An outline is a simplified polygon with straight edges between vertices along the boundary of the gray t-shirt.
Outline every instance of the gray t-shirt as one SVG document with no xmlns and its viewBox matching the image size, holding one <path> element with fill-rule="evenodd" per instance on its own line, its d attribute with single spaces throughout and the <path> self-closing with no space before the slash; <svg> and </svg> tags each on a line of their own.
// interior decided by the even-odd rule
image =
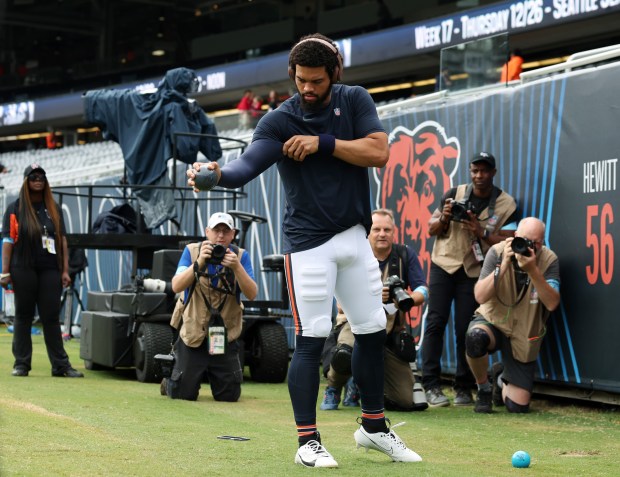
<svg viewBox="0 0 620 477">
<path fill-rule="evenodd" d="M 494 272 L 497 262 L 498 256 L 494 247 L 491 247 L 486 256 L 480 273 L 479 280 L 483 279 Z M 560 277 L 559 260 L 555 259 L 549 266 L 544 273 L 545 280 L 554 288 L 559 290 Z M 518 279 L 516 283 L 520 283 Z"/>
</svg>

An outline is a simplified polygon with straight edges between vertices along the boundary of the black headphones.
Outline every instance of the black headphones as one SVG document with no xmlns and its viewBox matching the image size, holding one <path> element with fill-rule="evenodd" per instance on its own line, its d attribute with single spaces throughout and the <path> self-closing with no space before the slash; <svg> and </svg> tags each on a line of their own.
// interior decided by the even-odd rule
<svg viewBox="0 0 620 477">
<path fill-rule="evenodd" d="M 325 40 L 318 38 L 311 37 L 302 40 L 297 43 L 291 50 L 290 56 L 299 45 L 306 42 L 311 41 L 320 43 L 327 47 L 336 55 L 337 59 L 337 66 L 335 66 L 331 79 L 332 83 L 340 82 L 343 68 L 343 60 L 338 48 L 331 43 Z M 289 76 L 294 82 L 295 78 L 295 72 L 293 68 L 289 64 L 288 71 Z"/>
</svg>

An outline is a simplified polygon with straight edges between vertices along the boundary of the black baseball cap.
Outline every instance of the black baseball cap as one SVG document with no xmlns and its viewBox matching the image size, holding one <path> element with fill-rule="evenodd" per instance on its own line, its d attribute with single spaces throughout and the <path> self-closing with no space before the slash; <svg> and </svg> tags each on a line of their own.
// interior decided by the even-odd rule
<svg viewBox="0 0 620 477">
<path fill-rule="evenodd" d="M 478 153 L 471 159 L 470 164 L 479 163 L 479 162 L 483 162 L 487 163 L 490 167 L 494 169 L 496 168 L 496 164 L 495 159 L 493 155 L 487 152 L 482 151 Z"/>
<path fill-rule="evenodd" d="M 27 166 L 24 172 L 24 177 L 26 177 L 30 175 L 30 174 L 34 172 L 38 172 L 44 175 L 46 175 L 46 173 L 44 169 L 37 163 L 32 163 L 31 165 Z"/>
</svg>

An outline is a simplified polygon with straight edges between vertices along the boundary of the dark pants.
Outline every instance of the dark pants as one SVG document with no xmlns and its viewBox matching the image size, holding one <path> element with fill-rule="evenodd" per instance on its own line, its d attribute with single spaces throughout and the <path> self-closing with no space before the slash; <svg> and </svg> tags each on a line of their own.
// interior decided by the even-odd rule
<svg viewBox="0 0 620 477">
<path fill-rule="evenodd" d="M 175 345 L 176 362 L 171 377 L 168 381 L 167 392 L 168 396 L 174 399 L 197 400 L 201 383 L 206 375 L 210 385 L 213 397 L 217 401 L 237 402 L 241 393 L 241 386 L 243 373 L 239 357 L 239 343 L 235 341 L 227 343 L 224 355 L 210 355 L 208 349 L 208 338 L 198 347 L 194 348 L 189 347 L 179 338 Z"/>
<path fill-rule="evenodd" d="M 12 350 L 15 358 L 14 367 L 31 370 L 32 350 L 31 328 L 34 319 L 35 309 L 38 309 L 48 356 L 54 373 L 60 373 L 70 367 L 69 360 L 64 348 L 59 318 L 62 288 L 61 273 L 55 269 L 40 270 L 12 267 L 11 272 L 11 278 L 13 283 L 15 302 L 15 314 Z"/>
<path fill-rule="evenodd" d="M 432 262 L 430 273 L 428 312 L 422 346 L 422 383 L 426 390 L 441 385 L 441 358 L 443 350 L 445 330 L 449 319 L 452 302 L 454 301 L 454 320 L 456 341 L 456 372 L 454 382 L 454 389 L 470 389 L 475 382 L 466 360 L 465 338 L 468 326 L 478 305 L 475 300 L 473 291 L 477 278 L 469 278 L 462 267 L 453 274 L 449 274 Z"/>
</svg>

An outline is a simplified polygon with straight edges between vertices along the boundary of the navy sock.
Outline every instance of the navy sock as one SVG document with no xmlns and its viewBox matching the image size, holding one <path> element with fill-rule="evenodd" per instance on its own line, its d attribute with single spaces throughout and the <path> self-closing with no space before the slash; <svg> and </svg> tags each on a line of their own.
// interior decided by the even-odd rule
<svg viewBox="0 0 620 477">
<path fill-rule="evenodd" d="M 319 366 L 321 353 L 326 338 L 317 338 L 296 336 L 296 347 L 288 370 L 288 387 L 298 433 L 298 438 L 301 445 L 308 441 L 316 438 L 318 434 L 316 424 L 316 408 L 320 382 Z"/>
<path fill-rule="evenodd" d="M 300 447 L 304 445 L 308 442 L 312 440 L 315 440 L 321 443 L 320 433 L 317 431 L 314 432 L 309 434 L 304 433 L 303 435 L 301 434 L 298 435 L 298 439 L 299 447 Z"/>
<path fill-rule="evenodd" d="M 352 370 L 354 379 L 360 392 L 360 396 L 362 412 L 362 425 L 366 431 L 371 433 L 388 431 L 384 413 L 384 346 L 386 338 L 385 329 L 381 331 L 369 334 L 356 334 L 352 358 Z"/>
</svg>

